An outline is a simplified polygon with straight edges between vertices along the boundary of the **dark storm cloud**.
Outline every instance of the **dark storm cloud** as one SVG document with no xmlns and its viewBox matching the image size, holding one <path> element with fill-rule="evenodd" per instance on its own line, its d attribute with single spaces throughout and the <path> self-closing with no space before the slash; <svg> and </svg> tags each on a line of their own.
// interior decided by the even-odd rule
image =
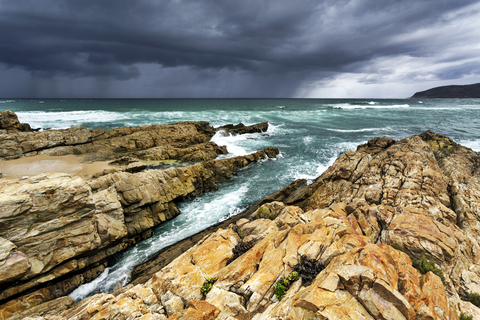
<svg viewBox="0 0 480 320">
<path fill-rule="evenodd" d="M 305 83 L 326 80 L 342 73 L 361 73 L 368 69 L 371 74 L 382 73 L 381 69 L 374 64 L 376 60 L 403 56 L 428 58 L 453 45 L 476 40 L 453 31 L 442 36 L 431 32 L 438 26 L 479 16 L 478 11 L 461 9 L 478 1 L 407 0 L 273 1 L 167 1 L 86 0 L 68 1 L 26 0 L 18 1 L 0 0 L 0 64 L 7 68 L 20 68 L 36 79 L 70 79 L 87 78 L 111 83 L 133 80 L 132 85 L 142 86 L 156 84 L 159 96 L 188 96 L 197 89 L 210 91 L 216 96 L 293 96 Z M 475 61 L 466 61 L 458 68 L 451 66 L 433 72 L 438 79 L 458 78 L 470 74 L 478 74 L 478 68 L 471 68 Z M 437 58 L 447 60 L 468 59 L 476 54 L 457 51 L 459 58 L 455 56 Z M 156 66 L 156 71 L 146 78 L 145 66 Z M 219 93 L 218 87 L 230 88 Z"/>
</svg>

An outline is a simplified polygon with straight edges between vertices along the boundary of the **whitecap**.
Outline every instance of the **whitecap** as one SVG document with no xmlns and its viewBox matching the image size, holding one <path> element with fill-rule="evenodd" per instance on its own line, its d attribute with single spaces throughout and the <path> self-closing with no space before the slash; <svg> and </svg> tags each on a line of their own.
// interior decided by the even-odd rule
<svg viewBox="0 0 480 320">
<path fill-rule="evenodd" d="M 70 111 L 48 112 L 37 111 L 17 112 L 16 113 L 21 122 L 29 123 L 33 127 L 40 127 L 44 128 L 46 127 L 54 129 L 63 129 L 79 125 L 82 123 L 90 122 L 95 123 L 104 123 L 121 120 L 131 119 L 132 115 L 127 113 L 105 111 L 103 110 L 88 110 L 86 111 L 82 110 L 80 111 Z"/>
<path fill-rule="evenodd" d="M 307 136 L 303 138 L 303 140 L 305 144 L 309 144 L 313 141 L 313 137 L 311 136 Z"/>
<path fill-rule="evenodd" d="M 458 143 L 462 145 L 472 149 L 473 150 L 477 152 L 480 152 L 480 140 L 460 140 Z"/>
<path fill-rule="evenodd" d="M 397 105 L 361 105 L 341 104 L 336 104 L 332 106 L 333 108 L 342 109 L 390 109 L 407 108 L 411 106 L 407 104 Z"/>
<path fill-rule="evenodd" d="M 82 300 L 92 293 L 99 289 L 101 287 L 100 284 L 105 281 L 109 273 L 110 268 L 106 268 L 100 276 L 99 276 L 93 280 L 80 286 L 68 295 L 73 298 L 78 302 Z"/>
<path fill-rule="evenodd" d="M 366 132 L 385 131 L 391 131 L 391 128 L 389 127 L 385 127 L 383 128 L 371 128 L 353 129 L 339 129 L 329 128 L 325 128 L 325 130 L 337 132 L 347 133 L 360 132 Z"/>
<path fill-rule="evenodd" d="M 79 301 L 97 292 L 112 292 L 114 288 L 120 285 L 125 285 L 130 280 L 131 274 L 131 270 L 136 266 L 146 261 L 158 251 L 193 235 L 216 223 L 224 220 L 239 213 L 239 207 L 250 187 L 250 182 L 246 182 L 239 187 L 225 193 L 220 197 L 211 194 L 207 194 L 188 202 L 179 203 L 181 214 L 172 220 L 165 222 L 158 227 L 152 237 L 138 244 L 134 247 L 130 248 L 114 266 L 105 270 L 99 277 L 88 283 L 84 284 L 69 295 Z"/>
</svg>

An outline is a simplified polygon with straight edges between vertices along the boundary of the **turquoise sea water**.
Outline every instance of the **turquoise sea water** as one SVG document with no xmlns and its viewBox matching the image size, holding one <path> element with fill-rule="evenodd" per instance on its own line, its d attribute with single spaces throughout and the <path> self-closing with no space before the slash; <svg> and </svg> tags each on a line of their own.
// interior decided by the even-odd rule
<svg viewBox="0 0 480 320">
<path fill-rule="evenodd" d="M 66 128 L 80 125 L 89 128 L 107 128 L 156 124 L 165 124 L 188 120 L 207 121 L 214 126 L 242 122 L 247 125 L 269 120 L 270 126 L 266 133 L 228 137 L 214 136 L 213 141 L 220 145 L 226 145 L 229 152 L 228 157 L 250 153 L 270 146 L 279 148 L 281 153 L 277 160 L 266 160 L 243 170 L 232 179 L 219 185 L 219 190 L 180 204 L 181 214 L 174 219 L 157 227 L 153 237 L 128 250 L 114 267 L 108 269 L 96 280 L 77 289 L 72 295 L 78 300 L 96 292 L 109 292 L 117 282 L 126 283 L 132 269 L 166 246 L 173 244 L 239 212 L 299 178 L 315 179 L 343 152 L 356 149 L 357 145 L 377 136 L 385 136 L 400 139 L 429 130 L 446 135 L 458 142 L 480 152 L 480 99 L 442 99 L 422 100 L 400 99 L 396 100 L 354 99 L 151 99 L 125 100 L 4 100 L 0 99 L 0 110 L 11 110 L 16 112 L 21 122 L 28 122 L 35 128 Z"/>
</svg>

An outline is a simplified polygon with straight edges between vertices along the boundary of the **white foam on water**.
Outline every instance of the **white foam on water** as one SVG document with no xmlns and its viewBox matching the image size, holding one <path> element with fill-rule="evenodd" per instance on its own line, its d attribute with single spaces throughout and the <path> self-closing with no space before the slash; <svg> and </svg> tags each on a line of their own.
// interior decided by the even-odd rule
<svg viewBox="0 0 480 320">
<path fill-rule="evenodd" d="M 238 156 L 246 155 L 247 151 L 239 145 L 239 141 L 243 141 L 247 139 L 244 135 L 225 135 L 225 131 L 219 131 L 212 137 L 211 141 L 215 143 L 220 146 L 226 146 L 229 154 L 219 158 L 233 157 Z"/>
<path fill-rule="evenodd" d="M 84 299 L 86 297 L 91 293 L 101 287 L 101 283 L 106 279 L 109 273 L 110 268 L 106 268 L 102 274 L 90 282 L 82 285 L 69 294 L 70 297 L 74 298 L 77 302 Z"/>
<path fill-rule="evenodd" d="M 407 104 L 397 105 L 359 105 L 341 104 L 337 104 L 332 106 L 335 108 L 342 109 L 388 109 L 409 108 L 411 106 Z"/>
<path fill-rule="evenodd" d="M 313 141 L 313 137 L 311 136 L 307 136 L 303 138 L 303 142 L 308 145 L 309 144 Z"/>
<path fill-rule="evenodd" d="M 462 145 L 472 149 L 473 150 L 477 152 L 480 152 L 480 140 L 462 140 L 458 142 L 458 143 Z"/>
<path fill-rule="evenodd" d="M 220 130 L 212 137 L 211 141 L 215 143 L 220 146 L 226 146 L 229 153 L 226 155 L 221 155 L 216 159 L 229 158 L 239 156 L 243 156 L 253 152 L 255 152 L 263 148 L 261 144 L 262 135 L 268 134 L 269 135 L 274 135 L 275 133 L 280 131 L 283 125 L 278 125 L 276 126 L 270 123 L 268 129 L 265 133 L 253 133 L 237 135 L 230 135 L 225 133 L 225 131 Z"/>
<path fill-rule="evenodd" d="M 332 165 L 336 158 L 331 158 L 327 163 L 315 162 L 304 162 L 301 166 L 297 167 L 290 167 L 287 172 L 286 176 L 293 180 L 302 179 L 306 179 L 308 184 L 313 183 L 315 179 L 319 177 L 324 171 L 328 169 L 328 167 Z M 315 168 L 309 172 L 305 172 L 305 168 Z"/>
<path fill-rule="evenodd" d="M 160 225 L 160 227 L 151 238 L 147 239 L 128 250 L 122 257 L 115 266 L 108 268 L 97 278 L 91 282 L 82 285 L 70 294 L 77 302 L 97 292 L 112 292 L 116 287 L 126 285 L 130 278 L 130 274 L 134 267 L 146 261 L 157 252 L 164 248 L 176 243 L 197 233 L 212 225 L 238 213 L 239 207 L 246 193 L 250 187 L 248 181 L 239 187 L 233 186 L 235 188 L 229 192 L 224 193 L 221 197 L 212 193 L 206 194 L 196 198 L 189 202 L 184 202 L 179 205 L 181 214 L 175 218 Z"/>
<path fill-rule="evenodd" d="M 367 103 L 370 105 L 375 105 L 376 103 L 377 102 L 371 101 Z"/>
<path fill-rule="evenodd" d="M 480 109 L 480 106 L 478 105 L 458 105 L 460 106 L 444 107 L 424 107 L 426 106 L 418 107 L 414 107 L 414 109 L 419 110 L 454 110 L 458 111 L 467 110 L 473 110 Z"/>
<path fill-rule="evenodd" d="M 89 111 L 71 111 L 49 112 L 34 111 L 28 112 L 15 112 L 21 122 L 28 123 L 33 127 L 49 128 L 56 129 L 63 129 L 78 125 L 86 122 L 103 123 L 121 120 L 129 119 L 133 118 L 131 114 L 119 112 L 114 112 L 99 110 L 93 110 Z"/>
<path fill-rule="evenodd" d="M 322 175 L 324 171 L 328 169 L 335 161 L 338 157 L 339 153 L 345 152 L 351 150 L 355 150 L 358 145 L 361 144 L 366 143 L 366 141 L 362 142 L 344 142 L 338 143 L 334 145 L 330 148 L 330 153 L 332 156 L 325 162 L 313 161 L 309 161 L 296 165 L 292 165 L 290 166 L 286 175 L 294 180 L 299 179 L 306 179 L 308 184 L 311 184 L 317 178 Z"/>
<path fill-rule="evenodd" d="M 341 129 L 325 128 L 325 130 L 337 132 L 351 133 L 354 132 L 365 132 L 384 131 L 391 131 L 391 128 L 389 127 L 386 127 L 382 128 L 371 128 L 353 129 Z"/>
</svg>

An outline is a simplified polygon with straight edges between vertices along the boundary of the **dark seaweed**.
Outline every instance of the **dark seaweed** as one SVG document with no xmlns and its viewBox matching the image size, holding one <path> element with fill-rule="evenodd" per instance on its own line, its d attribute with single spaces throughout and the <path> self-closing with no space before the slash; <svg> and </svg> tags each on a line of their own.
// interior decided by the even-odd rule
<svg viewBox="0 0 480 320">
<path fill-rule="evenodd" d="M 309 286 L 320 272 L 325 269 L 325 266 L 315 259 L 311 259 L 304 255 L 300 255 L 300 263 L 293 266 L 293 270 L 297 272 L 302 279 L 302 285 Z"/>
</svg>

